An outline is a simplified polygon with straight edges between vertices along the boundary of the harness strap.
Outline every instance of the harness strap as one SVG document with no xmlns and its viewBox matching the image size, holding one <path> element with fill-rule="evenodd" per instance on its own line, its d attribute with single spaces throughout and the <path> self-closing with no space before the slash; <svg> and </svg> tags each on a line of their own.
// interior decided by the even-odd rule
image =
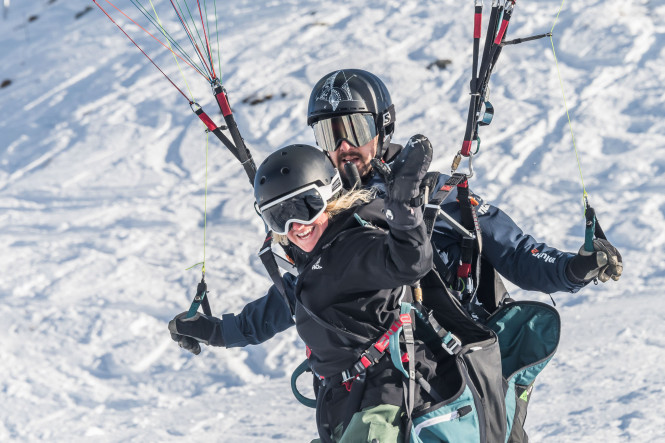
<svg viewBox="0 0 665 443">
<path fill-rule="evenodd" d="M 462 225 L 468 230 L 472 232 L 475 230 L 474 217 L 474 212 L 470 200 L 468 185 L 468 181 L 465 181 L 457 185 L 458 197 L 460 208 Z M 462 239 L 461 250 L 461 263 L 458 269 L 457 276 L 464 279 L 468 278 L 471 270 L 471 265 L 475 250 L 475 239 L 471 237 L 466 237 Z"/>
<path fill-rule="evenodd" d="M 455 173 L 448 178 L 448 179 L 431 197 L 425 207 L 423 216 L 428 235 L 431 237 L 437 217 L 444 214 L 440 209 L 441 204 L 444 202 L 451 192 L 454 187 L 467 179 L 466 175 L 459 173 Z"/>
<path fill-rule="evenodd" d="M 299 402 L 304 405 L 311 408 L 316 408 L 316 400 L 308 398 L 301 394 L 297 387 L 297 379 L 305 372 L 312 372 L 309 366 L 309 362 L 306 358 L 294 371 L 291 377 L 291 388 L 294 395 Z"/>
<path fill-rule="evenodd" d="M 361 355 L 355 364 L 350 368 L 341 373 L 342 379 L 342 383 L 352 381 L 361 374 L 365 373 L 367 369 L 377 363 L 382 358 L 394 337 L 397 337 L 399 332 L 403 327 L 405 323 L 411 324 L 411 317 L 407 314 L 400 314 L 400 316 L 380 338 L 366 350 Z"/>
<path fill-rule="evenodd" d="M 457 277 L 463 280 L 463 287 L 456 287 L 465 293 L 466 303 L 470 301 L 475 293 L 474 280 L 470 275 L 474 274 L 476 286 L 480 276 L 480 260 L 482 249 L 482 238 L 479 223 L 473 205 L 478 203 L 470 194 L 468 186 L 468 177 L 461 173 L 454 173 L 434 194 L 425 208 L 424 219 L 430 239 L 433 232 L 435 222 L 439 216 L 446 218 L 447 222 L 462 236 L 461 247 L 461 262 L 458 267 L 456 276 L 452 274 L 435 253 L 435 264 L 445 281 L 456 286 Z M 458 198 L 461 214 L 461 224 L 444 212 L 440 206 L 452 192 L 453 188 L 457 189 Z"/>
<path fill-rule="evenodd" d="M 407 417 L 406 429 L 411 429 L 412 425 L 412 412 L 415 406 L 416 377 L 415 344 L 414 330 L 413 330 L 410 311 L 411 305 L 407 303 L 402 303 L 402 313 L 400 316 L 403 321 L 403 332 L 406 349 L 409 361 L 408 381 L 407 392 L 405 392 L 405 406 Z"/>
<path fill-rule="evenodd" d="M 346 407 L 345 416 L 343 422 L 343 430 L 345 431 L 349 424 L 353 416 L 360 408 L 366 385 L 365 383 L 366 379 L 366 373 L 360 373 L 354 381 L 351 386 L 347 388 L 349 395 L 345 403 L 345 409 Z"/>
<path fill-rule="evenodd" d="M 473 207 L 473 203 L 478 204 L 470 195 L 468 187 L 468 180 L 457 185 L 462 222 L 465 228 L 472 232 L 474 236 L 464 237 L 461 244 L 461 261 L 456 275 L 466 283 L 463 289 L 463 302 L 468 311 L 475 311 L 474 306 L 478 304 L 476 297 L 476 292 L 480 279 L 482 244 L 482 237 L 480 227 L 476 213 Z"/>
<path fill-rule="evenodd" d="M 287 297 L 285 288 L 274 254 L 271 249 L 272 239 L 272 230 L 267 235 L 261 248 L 258 254 L 274 285 L 284 300 L 290 311 L 292 318 L 295 314 L 295 308 Z"/>
</svg>

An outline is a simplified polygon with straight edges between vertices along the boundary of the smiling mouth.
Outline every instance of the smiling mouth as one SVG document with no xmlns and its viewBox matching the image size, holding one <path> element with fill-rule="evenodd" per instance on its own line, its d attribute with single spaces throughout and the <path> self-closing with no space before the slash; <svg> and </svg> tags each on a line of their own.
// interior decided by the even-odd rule
<svg viewBox="0 0 665 443">
<path fill-rule="evenodd" d="M 297 237 L 300 239 L 304 239 L 308 237 L 309 237 L 313 230 L 313 228 L 314 227 L 310 226 L 303 231 L 299 233 L 296 234 L 296 238 Z"/>
</svg>

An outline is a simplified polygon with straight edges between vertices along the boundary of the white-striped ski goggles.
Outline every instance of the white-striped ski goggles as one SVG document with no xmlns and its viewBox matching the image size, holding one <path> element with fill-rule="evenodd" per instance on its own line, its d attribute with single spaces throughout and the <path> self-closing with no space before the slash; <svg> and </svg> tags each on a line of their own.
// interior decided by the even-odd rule
<svg viewBox="0 0 665 443">
<path fill-rule="evenodd" d="M 376 123 L 372 114 L 363 114 L 357 113 L 333 117 L 317 121 L 312 126 L 317 143 L 323 149 L 327 151 L 336 151 L 343 140 L 358 148 L 370 142 L 377 134 Z"/>
<path fill-rule="evenodd" d="M 328 186 L 319 186 L 315 184 L 311 184 L 292 192 L 266 204 L 259 208 L 262 217 L 268 226 L 277 234 L 286 235 L 290 229 L 292 223 L 296 222 L 304 224 L 310 224 L 316 220 L 325 210 L 328 202 L 341 188 L 341 178 L 337 169 L 335 175 Z"/>
</svg>

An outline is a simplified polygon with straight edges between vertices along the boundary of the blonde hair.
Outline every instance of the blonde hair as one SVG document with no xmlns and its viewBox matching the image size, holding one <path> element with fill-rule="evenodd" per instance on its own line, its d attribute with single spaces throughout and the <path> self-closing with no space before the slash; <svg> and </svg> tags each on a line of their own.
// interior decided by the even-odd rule
<svg viewBox="0 0 665 443">
<path fill-rule="evenodd" d="M 327 203 L 325 211 L 331 219 L 342 212 L 356 205 L 368 203 L 376 197 L 376 191 L 373 187 L 369 189 L 353 189 L 350 191 L 343 193 L 336 198 Z M 283 245 L 287 245 L 290 243 L 286 235 L 284 235 L 273 233 L 274 239 Z"/>
</svg>

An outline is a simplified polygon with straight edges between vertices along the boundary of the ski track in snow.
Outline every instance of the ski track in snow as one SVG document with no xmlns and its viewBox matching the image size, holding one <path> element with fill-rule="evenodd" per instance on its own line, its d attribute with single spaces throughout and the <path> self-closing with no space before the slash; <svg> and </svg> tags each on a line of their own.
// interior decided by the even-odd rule
<svg viewBox="0 0 665 443">
<path fill-rule="evenodd" d="M 308 441 L 316 435 L 313 411 L 300 405 L 291 395 L 288 377 L 305 354 L 294 328 L 259 346 L 237 349 L 207 348 L 196 358 L 176 347 L 165 328 L 169 319 L 189 306 L 201 271 L 184 269 L 203 259 L 203 210 L 207 206 L 206 271 L 213 313 L 236 312 L 266 291 L 270 283 L 256 254 L 264 229 L 253 209 L 251 188 L 241 167 L 213 136 L 209 141 L 206 201 L 206 136 L 184 100 L 104 15 L 87 0 L 12 2 L 6 19 L 0 22 L 0 80 L 12 80 L 0 93 L 0 336 L 0 404 L 0 441 L 274 441 Z M 553 294 L 564 323 L 559 352 L 537 381 L 526 424 L 532 442 L 665 441 L 665 419 L 662 414 L 665 304 L 661 296 L 665 275 L 665 126 L 660 114 L 665 95 L 665 8 L 659 1 L 584 0 L 565 4 L 554 31 L 554 41 L 587 191 L 606 233 L 622 252 L 626 267 L 621 282 L 589 287 L 576 294 Z M 429 136 L 437 151 L 432 167 L 446 172 L 462 138 L 467 114 L 473 2 L 396 0 L 380 1 L 240 0 L 224 3 L 224 20 L 220 22 L 222 73 L 240 129 L 258 164 L 271 151 L 291 142 L 314 143 L 305 119 L 309 89 L 324 73 L 344 67 L 360 67 L 376 73 L 387 83 L 397 110 L 397 143 L 418 132 Z M 575 252 L 583 240 L 580 180 L 550 42 L 546 39 L 504 48 L 491 83 L 491 99 L 497 111 L 491 126 L 481 129 L 481 153 L 475 160 L 474 190 L 509 213 L 524 230 L 558 248 Z M 555 0 L 517 3 L 508 39 L 550 31 L 559 5 Z M 172 56 L 128 25 L 130 31 L 181 88 L 183 83 Z M 212 118 L 221 121 L 204 80 L 190 69 L 186 71 L 192 93 Z M 549 302 L 548 295 L 528 293 L 511 286 L 512 296 Z M 446 70 L 426 69 L 436 59 L 451 60 Z M 136 18 L 138 13 L 127 0 L 115 3 Z M 162 20 L 174 30 L 175 18 L 164 13 Z M 253 106 L 242 100 L 273 97 Z M 168 11 L 166 1 L 156 2 L 161 11 Z"/>
</svg>

